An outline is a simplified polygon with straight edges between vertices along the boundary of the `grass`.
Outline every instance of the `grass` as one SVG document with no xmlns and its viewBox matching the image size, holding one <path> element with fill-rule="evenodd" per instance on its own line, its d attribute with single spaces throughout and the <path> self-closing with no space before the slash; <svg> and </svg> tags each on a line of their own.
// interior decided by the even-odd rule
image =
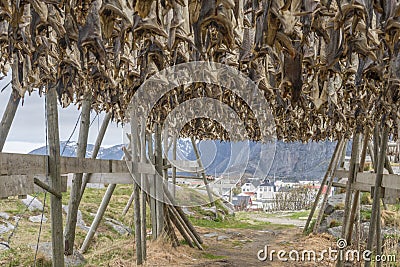
<svg viewBox="0 0 400 267">
<path fill-rule="evenodd" d="M 192 223 L 196 226 L 204 227 L 208 228 L 212 228 L 227 229 L 231 228 L 240 229 L 247 229 L 260 230 L 265 229 L 266 226 L 271 224 L 267 222 L 247 221 L 242 221 L 237 219 L 233 217 L 226 218 L 224 221 L 218 220 L 217 221 L 190 216 L 189 218 Z"/>
<path fill-rule="evenodd" d="M 299 219 L 303 217 L 308 217 L 308 216 L 310 212 L 310 210 L 304 210 L 306 211 L 301 211 L 292 213 L 289 217 L 288 215 L 289 218 L 294 219 Z M 315 216 L 315 213 L 314 214 Z"/>
</svg>

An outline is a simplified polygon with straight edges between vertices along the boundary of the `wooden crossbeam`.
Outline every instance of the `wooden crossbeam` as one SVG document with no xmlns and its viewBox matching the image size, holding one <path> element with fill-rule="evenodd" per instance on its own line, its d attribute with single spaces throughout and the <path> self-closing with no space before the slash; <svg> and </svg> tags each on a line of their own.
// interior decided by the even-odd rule
<svg viewBox="0 0 400 267">
<path fill-rule="evenodd" d="M 40 187 L 34 185 L 34 177 L 47 184 L 47 180 L 46 175 L 48 166 L 48 156 L 44 155 L 36 155 L 8 153 L 0 153 L 0 198 L 4 198 L 12 196 L 32 194 L 33 193 L 43 191 Z M 61 192 L 67 192 L 67 175 L 73 173 L 89 173 L 93 174 L 88 183 L 101 183 L 106 184 L 110 183 L 119 184 L 132 184 L 133 180 L 128 169 L 127 164 L 133 167 L 135 173 L 141 173 L 155 175 L 155 170 L 152 164 L 140 163 L 120 160 L 81 159 L 70 157 L 60 157 L 61 180 Z"/>
<path fill-rule="evenodd" d="M 169 159 L 168 161 L 171 163 L 171 167 L 174 167 L 179 171 L 191 173 L 200 173 L 205 171 L 204 168 L 201 168 L 198 163 L 197 161 L 178 160 L 173 160 Z"/>
<path fill-rule="evenodd" d="M 383 176 L 382 187 L 387 188 L 396 189 L 400 190 L 400 175 L 394 174 L 383 174 Z M 369 185 L 370 187 L 375 185 L 376 174 L 374 173 L 360 172 L 357 175 L 357 179 L 356 184 L 361 184 L 360 187 L 363 184 Z M 347 178 L 348 176 L 348 171 L 342 170 L 339 170 L 335 171 L 335 177 L 340 178 Z"/>
<path fill-rule="evenodd" d="M 88 158 L 82 159 L 71 157 L 61 157 L 60 162 L 61 174 L 76 173 L 130 173 L 126 163 L 131 164 L 140 172 L 148 174 L 154 174 L 154 169 L 151 164 L 126 162 L 125 160 L 111 160 L 89 159 Z M 47 162 L 48 156 L 44 155 L 16 154 L 14 153 L 0 153 L 0 175 L 26 175 L 47 174 Z"/>
</svg>

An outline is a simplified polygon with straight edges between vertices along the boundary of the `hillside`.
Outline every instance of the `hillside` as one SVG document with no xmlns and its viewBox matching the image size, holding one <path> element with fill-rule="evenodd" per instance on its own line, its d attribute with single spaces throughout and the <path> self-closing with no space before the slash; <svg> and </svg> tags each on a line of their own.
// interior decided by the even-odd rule
<svg viewBox="0 0 400 267">
<path fill-rule="evenodd" d="M 294 180 L 318 180 L 323 176 L 335 147 L 335 142 L 326 141 L 324 142 L 311 142 L 306 144 L 298 142 L 288 143 L 278 141 L 272 164 L 268 175 L 283 178 Z M 202 154 L 204 165 L 207 166 L 207 174 L 214 175 L 218 175 L 224 172 L 229 163 L 230 155 L 233 154 L 231 143 L 215 141 L 211 143 L 209 142 L 201 143 L 200 148 Z M 236 166 L 236 168 L 246 168 L 245 174 L 250 177 L 254 172 L 258 163 L 258 156 L 263 145 L 256 143 L 249 143 L 250 158 L 246 166 Z M 184 159 L 195 160 L 195 156 L 191 146 L 190 140 L 181 138 L 178 142 L 178 157 Z M 102 147 L 99 152 L 99 159 L 120 159 L 123 155 L 121 144 L 110 147 L 106 148 Z M 76 142 L 61 142 L 60 147 L 63 156 L 72 157 L 76 156 L 77 146 Z M 46 154 L 46 147 L 41 147 L 30 152 L 30 154 Z M 89 144 L 86 156 L 91 157 L 94 145 Z"/>
</svg>

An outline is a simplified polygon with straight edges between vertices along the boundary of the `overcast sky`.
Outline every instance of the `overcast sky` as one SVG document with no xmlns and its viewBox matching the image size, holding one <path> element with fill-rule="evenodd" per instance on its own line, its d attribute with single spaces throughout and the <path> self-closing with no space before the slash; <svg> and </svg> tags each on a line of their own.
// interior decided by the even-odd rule
<svg viewBox="0 0 400 267">
<path fill-rule="evenodd" d="M 26 94 L 24 101 L 20 103 L 6 142 L 3 152 L 23 153 L 27 153 L 34 149 L 45 145 L 45 128 L 45 107 L 44 96 L 40 98 L 37 91 L 30 95 Z M 72 132 L 80 113 L 76 106 L 71 105 L 67 108 L 63 109 L 59 106 L 59 121 L 60 141 L 67 141 Z M 123 143 L 123 131 L 121 125 L 117 127 L 116 123 L 112 123 L 107 130 L 106 135 L 103 141 L 103 146 L 110 146 Z M 102 113 L 96 118 L 89 131 L 89 143 L 94 143 L 105 113 Z M 0 116 L 3 116 L 11 91 L 11 86 L 8 86 L 7 89 L 0 93 Z M 0 81 L 0 90 L 10 81 L 11 75 Z M 79 130 L 79 125 L 76 131 L 70 141 L 77 141 Z M 97 114 L 93 111 L 90 118 L 94 119 Z"/>
</svg>

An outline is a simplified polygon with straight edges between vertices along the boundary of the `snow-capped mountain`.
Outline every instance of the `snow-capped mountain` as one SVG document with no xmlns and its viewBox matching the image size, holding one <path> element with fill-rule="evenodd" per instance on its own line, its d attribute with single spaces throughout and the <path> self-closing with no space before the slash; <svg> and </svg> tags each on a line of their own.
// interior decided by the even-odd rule
<svg viewBox="0 0 400 267">
<path fill-rule="evenodd" d="M 125 145 L 116 145 L 108 148 L 100 148 L 98 155 L 99 160 L 100 159 L 111 159 L 118 160 L 122 158 L 123 154 L 122 147 Z M 67 142 L 64 141 L 60 142 L 60 153 L 62 156 L 69 157 L 76 157 L 77 147 L 77 143 L 75 142 Z M 30 154 L 45 155 L 47 154 L 45 146 L 34 150 L 29 153 Z M 94 150 L 94 145 L 88 143 L 87 148 L 86 157 L 89 158 L 92 156 L 93 148 Z"/>
<path fill-rule="evenodd" d="M 336 143 L 328 141 L 322 142 L 312 142 L 305 144 L 297 142 L 291 143 L 277 142 L 275 150 L 258 143 L 249 142 L 247 145 L 226 142 L 214 141 L 202 141 L 198 145 L 203 164 L 206 168 L 207 174 L 217 176 L 222 173 L 231 172 L 244 172 L 246 176 L 267 176 L 297 180 L 321 179 L 326 171 L 330 158 L 333 153 Z M 190 139 L 179 139 L 177 143 L 177 149 L 178 159 L 194 160 L 196 159 Z M 103 159 L 121 159 L 123 155 L 122 148 L 123 144 L 119 144 L 108 148 L 101 148 L 99 152 L 98 158 Z M 77 146 L 76 142 L 60 142 L 60 151 L 63 156 L 72 157 L 76 156 Z M 41 147 L 30 152 L 30 154 L 46 154 L 46 147 Z M 91 157 L 94 145 L 90 144 L 88 146 L 86 157 Z M 347 149 L 347 154 L 349 154 L 351 142 Z M 169 157 L 171 157 L 172 148 L 169 152 Z M 264 157 L 260 157 L 260 153 L 264 153 Z M 260 161 L 261 158 L 265 159 Z"/>
</svg>

